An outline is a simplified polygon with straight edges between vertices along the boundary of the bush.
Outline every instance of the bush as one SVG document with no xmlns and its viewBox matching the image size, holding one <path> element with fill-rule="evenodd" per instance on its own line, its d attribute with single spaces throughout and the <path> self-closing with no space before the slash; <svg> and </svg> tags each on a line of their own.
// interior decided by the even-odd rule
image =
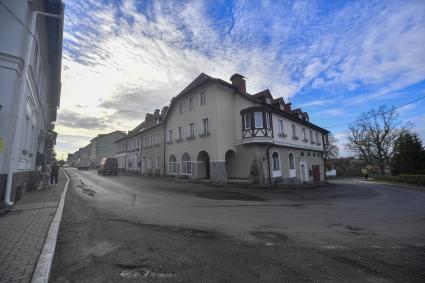
<svg viewBox="0 0 425 283">
<path fill-rule="evenodd" d="M 389 176 L 376 176 L 375 179 L 376 181 L 391 182 L 401 183 L 412 184 L 425 185 L 425 175 L 407 175 L 401 174 L 403 175 Z"/>
</svg>

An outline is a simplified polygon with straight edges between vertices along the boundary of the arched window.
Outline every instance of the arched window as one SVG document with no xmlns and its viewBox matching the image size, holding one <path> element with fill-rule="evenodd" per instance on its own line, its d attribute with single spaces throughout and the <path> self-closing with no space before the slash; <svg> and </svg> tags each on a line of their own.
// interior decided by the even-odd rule
<svg viewBox="0 0 425 283">
<path fill-rule="evenodd" d="M 181 174 L 187 175 L 191 175 L 192 173 L 192 164 L 190 155 L 188 153 L 184 153 L 182 156 L 181 163 Z"/>
<path fill-rule="evenodd" d="M 168 173 L 171 174 L 177 174 L 176 157 L 174 155 L 170 155 L 168 165 Z"/>
<path fill-rule="evenodd" d="M 273 152 L 272 157 L 272 165 L 273 171 L 276 171 L 280 170 L 280 163 L 279 156 L 278 152 L 274 151 L 276 152 Z"/>
<path fill-rule="evenodd" d="M 289 168 L 291 169 L 295 169 L 294 162 L 294 158 L 293 153 L 289 153 Z"/>
</svg>

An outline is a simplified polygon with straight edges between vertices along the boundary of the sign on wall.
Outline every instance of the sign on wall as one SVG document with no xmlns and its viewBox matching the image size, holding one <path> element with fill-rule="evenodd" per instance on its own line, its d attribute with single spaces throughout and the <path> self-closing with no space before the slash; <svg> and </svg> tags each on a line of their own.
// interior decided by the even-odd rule
<svg viewBox="0 0 425 283">
<path fill-rule="evenodd" d="M 3 138 L 0 138 L 0 152 L 1 154 L 4 150 L 5 143 Z"/>
</svg>

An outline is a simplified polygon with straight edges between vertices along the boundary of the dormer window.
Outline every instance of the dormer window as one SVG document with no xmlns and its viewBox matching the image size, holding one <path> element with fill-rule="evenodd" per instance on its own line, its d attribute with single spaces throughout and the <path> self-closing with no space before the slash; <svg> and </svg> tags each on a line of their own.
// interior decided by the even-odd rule
<svg viewBox="0 0 425 283">
<path fill-rule="evenodd" d="M 267 104 L 271 104 L 272 101 L 271 98 L 267 97 L 266 98 L 265 100 Z"/>
<path fill-rule="evenodd" d="M 282 104 L 280 104 L 280 110 L 284 111 L 284 105 Z"/>
</svg>

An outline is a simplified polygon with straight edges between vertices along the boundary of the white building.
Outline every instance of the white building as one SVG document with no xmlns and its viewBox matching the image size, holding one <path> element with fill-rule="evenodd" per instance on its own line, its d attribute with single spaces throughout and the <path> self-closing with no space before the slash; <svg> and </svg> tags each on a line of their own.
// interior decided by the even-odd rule
<svg viewBox="0 0 425 283">
<path fill-rule="evenodd" d="M 125 133 L 120 131 L 115 131 L 105 134 L 101 134 L 97 136 L 90 141 L 90 159 L 92 167 L 97 167 L 100 163 L 103 158 L 108 157 L 114 157 L 116 153 L 117 149 L 117 144 L 114 142 L 124 137 L 125 137 Z"/>
<path fill-rule="evenodd" d="M 248 180 L 258 184 L 319 182 L 324 180 L 324 162 L 323 157 L 328 131 L 311 123 L 308 114 L 299 109 L 291 110 L 291 103 L 287 103 L 281 98 L 274 98 L 268 89 L 252 95 L 247 92 L 244 77 L 238 74 L 231 76 L 231 83 L 201 74 L 173 99 L 163 118 L 155 125 L 142 128 L 147 119 L 127 136 L 127 151 L 124 155 L 119 151 L 120 158 L 126 158 L 132 164 L 141 155 L 142 161 L 136 171 L 147 174 L 158 171 L 162 175 L 193 179 L 210 179 L 214 182 L 225 182 L 238 179 Z M 142 138 L 142 148 L 137 150 L 137 156 L 131 156 L 132 149 L 138 135 Z"/>
<path fill-rule="evenodd" d="M 60 99 L 63 20 L 64 4 L 60 1 L 35 0 L 31 1 L 2 0 L 0 4 L 0 148 L 0 192 L 3 201 L 1 205 L 9 205 L 21 198 L 24 192 L 33 188 L 39 177 L 39 168 L 52 158 L 53 148 L 57 134 L 53 131 Z"/>
</svg>

